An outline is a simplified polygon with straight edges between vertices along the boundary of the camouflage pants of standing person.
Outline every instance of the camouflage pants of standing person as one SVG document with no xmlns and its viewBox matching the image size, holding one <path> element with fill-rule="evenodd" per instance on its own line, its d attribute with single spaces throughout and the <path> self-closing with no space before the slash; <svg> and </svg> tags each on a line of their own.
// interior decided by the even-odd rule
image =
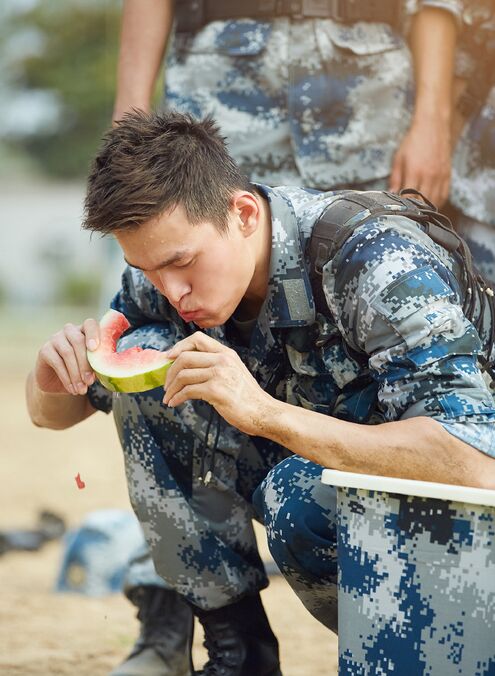
<svg viewBox="0 0 495 676">
<path fill-rule="evenodd" d="M 321 483 L 322 467 L 298 456 L 291 456 L 272 469 L 255 494 L 255 502 L 264 519 L 271 553 L 289 583 L 309 611 L 329 628 L 337 632 L 337 578 L 339 589 L 339 673 L 351 676 L 383 674 L 448 676 L 456 674 L 492 676 L 495 672 L 495 564 L 493 544 L 495 533 L 495 508 L 349 489 L 338 489 Z"/>
<path fill-rule="evenodd" d="M 292 19 L 282 17 L 271 20 L 261 21 L 243 19 L 211 22 L 191 35 L 174 34 L 165 71 L 165 106 L 198 117 L 212 115 L 227 139 L 230 152 L 245 174 L 253 180 L 271 185 L 296 185 L 329 190 L 341 186 L 366 183 L 389 175 L 394 155 L 411 122 L 413 91 L 413 71 L 410 51 L 404 36 L 387 24 L 363 22 L 345 25 L 329 19 Z"/>
</svg>

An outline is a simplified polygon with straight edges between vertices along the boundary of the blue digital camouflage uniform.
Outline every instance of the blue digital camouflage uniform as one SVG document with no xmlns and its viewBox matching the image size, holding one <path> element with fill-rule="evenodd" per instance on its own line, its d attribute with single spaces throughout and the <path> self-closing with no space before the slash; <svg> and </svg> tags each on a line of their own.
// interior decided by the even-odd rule
<svg viewBox="0 0 495 676">
<path fill-rule="evenodd" d="M 398 29 L 384 23 L 360 22 L 345 24 L 328 19 L 301 19 L 279 18 L 263 21 L 248 19 L 211 22 L 189 37 L 179 34 L 173 36 L 165 71 L 166 76 L 165 106 L 200 117 L 212 114 L 228 141 L 231 154 L 249 178 L 273 185 L 299 185 L 327 190 L 380 181 L 374 188 L 384 187 L 390 173 L 393 157 L 411 122 L 414 94 L 411 55 L 405 37 L 411 15 L 423 6 L 435 6 L 451 12 L 460 20 L 462 9 L 461 0 L 403 0 L 404 22 Z"/>
<path fill-rule="evenodd" d="M 358 228 L 323 273 L 329 313 L 315 315 L 304 244 L 322 210 L 339 195 L 292 188 L 259 188 L 269 199 L 272 216 L 272 252 L 269 291 L 247 348 L 240 344 L 232 322 L 205 332 L 235 349 L 263 387 L 279 399 L 348 421 L 371 424 L 423 415 L 437 419 L 449 432 L 495 457 L 495 403 L 477 364 L 477 354 L 485 351 L 486 335 L 479 336 L 460 308 L 461 294 L 450 256 L 418 229 L 415 223 L 401 216 L 378 217 Z M 158 572 L 174 589 L 204 608 L 218 607 L 265 586 L 267 581 L 257 550 L 251 525 L 254 490 L 257 512 L 265 522 L 270 548 L 278 566 L 308 609 L 330 628 L 337 629 L 335 492 L 320 483 L 321 467 L 265 439 L 246 436 L 227 424 L 205 402 L 189 402 L 172 410 L 161 404 L 162 389 L 136 395 L 113 395 L 94 385 L 89 395 L 96 408 L 113 409 L 123 446 L 131 501 L 145 533 Z M 123 276 L 123 288 L 112 305 L 127 315 L 133 329 L 119 344 L 119 350 L 134 345 L 164 349 L 196 329 L 185 323 L 137 270 L 128 269 Z M 454 579 L 448 584 L 460 594 L 469 581 L 469 569 L 462 580 Z M 365 350 L 371 378 L 366 378 L 366 366 L 353 355 L 355 350 Z M 199 480 L 205 475 L 212 478 L 208 484 Z M 318 335 L 324 344 L 315 346 Z"/>
<path fill-rule="evenodd" d="M 468 117 L 454 154 L 452 168 L 451 202 L 457 208 L 456 228 L 468 243 L 478 267 L 487 280 L 495 283 L 495 10 L 492 0 L 477 0 L 468 6 L 464 36 L 460 46 L 460 56 L 463 60 L 462 76 L 468 83 L 468 91 L 473 80 L 477 83 L 472 97 L 481 99 L 474 102 L 473 111 Z"/>
<path fill-rule="evenodd" d="M 269 184 L 300 185 L 327 189 L 342 186 L 385 190 L 393 156 L 410 123 L 414 92 L 411 58 L 404 36 L 411 16 L 423 6 L 435 6 L 450 12 L 460 19 L 462 7 L 460 0 L 404 0 L 404 23 L 399 31 L 384 23 L 359 22 L 345 25 L 331 20 L 300 20 L 285 18 L 262 21 L 249 19 L 211 22 L 193 36 L 173 35 L 166 66 L 165 104 L 169 107 L 201 117 L 212 114 L 228 140 L 230 151 L 246 176 Z M 129 568 L 128 585 L 142 583 L 161 584 L 149 560 L 143 577 L 144 566 Z"/>
</svg>

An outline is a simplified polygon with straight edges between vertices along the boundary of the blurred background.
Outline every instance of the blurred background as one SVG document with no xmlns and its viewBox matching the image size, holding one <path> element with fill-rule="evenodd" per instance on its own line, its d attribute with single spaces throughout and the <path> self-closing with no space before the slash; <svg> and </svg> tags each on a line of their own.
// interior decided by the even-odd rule
<svg viewBox="0 0 495 676">
<path fill-rule="evenodd" d="M 48 541 L 35 551 L 9 551 L 12 535 L 38 534 L 43 509 L 62 519 L 65 529 L 77 528 L 89 512 L 106 509 L 130 510 L 120 449 L 111 417 L 97 414 L 83 426 L 62 432 L 38 429 L 29 421 L 24 402 L 24 382 L 43 342 L 66 322 L 103 313 L 103 285 L 108 284 L 107 298 L 118 286 L 120 263 L 110 243 L 80 231 L 86 172 L 102 133 L 110 124 L 114 93 L 118 35 L 121 3 L 114 1 L 2 0 L 0 7 L 0 317 L 0 409 L 2 449 L 0 456 L 0 576 L 3 582 L 0 604 L 0 672 L 8 676 L 16 674 L 106 674 L 127 655 L 139 631 L 134 608 L 120 593 L 100 598 L 53 592 L 63 553 L 61 539 Z M 78 489 L 74 478 L 79 473 L 86 487 Z"/>
<path fill-rule="evenodd" d="M 108 127 L 112 112 L 121 2 L 114 1 L 70 0 L 62 3 L 51 0 L 4 0 L 0 7 L 0 246 L 4 253 L 0 274 L 0 298 L 3 308 L 46 314 L 50 306 L 74 306 L 80 312 L 97 308 L 101 291 L 103 267 L 109 245 L 80 231 L 85 177 L 103 131 Z"/>
<path fill-rule="evenodd" d="M 0 577 L 3 581 L 0 609 L 0 673 L 8 675 L 105 675 L 129 653 L 139 630 L 134 607 L 119 593 L 102 597 L 52 593 L 61 564 L 63 547 L 59 539 L 45 542 L 37 551 L 3 551 L 4 537 L 39 529 L 41 511 L 47 510 L 63 520 L 66 529 L 77 528 L 90 511 L 112 509 L 130 510 L 121 451 L 111 417 L 99 413 L 83 424 L 62 432 L 35 428 L 29 420 L 24 403 L 24 382 L 42 344 L 68 321 L 76 323 L 89 316 L 100 316 L 120 283 L 121 256 L 111 241 L 90 236 L 80 228 L 87 171 L 103 131 L 109 126 L 113 107 L 121 2 L 117 0 L 2 0 L 0 7 L 0 337 L 0 410 L 2 445 L 0 456 Z M 279 576 L 263 594 L 275 631 L 280 637 L 286 676 L 336 674 L 336 639 L 312 618 Z M 194 655 L 204 660 L 200 634 L 196 632 Z M 75 478 L 79 473 L 85 489 L 78 489 Z"/>
</svg>

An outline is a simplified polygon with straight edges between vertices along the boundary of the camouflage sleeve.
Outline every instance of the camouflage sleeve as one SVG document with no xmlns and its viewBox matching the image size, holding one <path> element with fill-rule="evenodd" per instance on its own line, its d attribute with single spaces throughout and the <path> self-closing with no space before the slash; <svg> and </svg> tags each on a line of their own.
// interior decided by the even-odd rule
<svg viewBox="0 0 495 676">
<path fill-rule="evenodd" d="M 453 14 L 459 23 L 461 22 L 463 14 L 465 0 L 404 0 L 404 8 L 406 16 L 411 16 L 417 13 L 424 7 L 433 7 L 447 11 Z"/>
<path fill-rule="evenodd" d="M 112 393 L 97 381 L 88 388 L 87 396 L 90 402 L 95 409 L 102 411 L 108 414 L 112 411 Z"/>
<path fill-rule="evenodd" d="M 449 12 L 453 14 L 457 20 L 459 25 L 462 21 L 463 9 L 464 0 L 417 0 L 417 4 L 418 10 L 424 7 L 432 7 L 444 10 Z"/>
<path fill-rule="evenodd" d="M 495 456 L 493 428 L 495 420 L 495 403 L 477 363 L 477 355 L 482 349 L 478 333 L 464 315 L 455 290 L 455 281 L 446 264 L 423 239 L 409 232 L 407 224 L 402 231 L 399 226 L 405 219 L 390 217 L 360 228 L 350 239 L 325 271 L 324 282 L 328 302 L 346 342 L 353 348 L 367 354 L 370 371 L 378 384 L 378 405 L 387 422 L 419 416 L 430 416 L 439 421 L 446 430 L 488 454 Z"/>
</svg>

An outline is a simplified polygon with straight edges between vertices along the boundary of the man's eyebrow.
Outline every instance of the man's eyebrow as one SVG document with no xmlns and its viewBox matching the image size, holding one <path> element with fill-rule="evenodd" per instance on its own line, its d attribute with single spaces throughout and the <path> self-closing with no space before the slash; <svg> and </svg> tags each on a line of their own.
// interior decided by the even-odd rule
<svg viewBox="0 0 495 676">
<path fill-rule="evenodd" d="M 128 259 L 124 257 L 125 262 L 132 268 L 140 270 L 144 272 L 153 272 L 169 265 L 181 259 L 187 254 L 187 250 L 179 250 L 153 268 L 148 270 L 146 270 L 135 264 L 131 263 Z"/>
</svg>

